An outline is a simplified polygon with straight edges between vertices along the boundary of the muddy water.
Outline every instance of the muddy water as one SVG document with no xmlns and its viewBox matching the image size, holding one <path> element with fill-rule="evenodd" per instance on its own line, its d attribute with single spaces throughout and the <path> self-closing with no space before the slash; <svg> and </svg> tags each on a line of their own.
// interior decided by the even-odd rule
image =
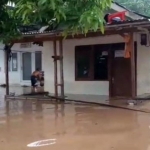
<svg viewBox="0 0 150 150">
<path fill-rule="evenodd" d="M 125 110 L 116 109 L 77 104 L 55 105 L 42 102 L 22 101 L 12 101 L 6 102 L 2 99 L 0 102 L 0 150 L 28 150 L 32 149 L 43 150 L 105 150 L 149 150 L 150 140 L 150 114 L 147 114 Z M 56 139 L 56 143 L 52 145 L 47 145 L 47 146 L 32 148 L 26 146 L 29 144 L 41 140 L 45 140 L 46 139 Z"/>
</svg>

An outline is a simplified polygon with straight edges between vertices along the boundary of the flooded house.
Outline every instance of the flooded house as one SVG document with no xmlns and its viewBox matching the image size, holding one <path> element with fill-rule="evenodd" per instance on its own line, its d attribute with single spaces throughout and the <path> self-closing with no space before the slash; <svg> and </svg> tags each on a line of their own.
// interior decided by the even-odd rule
<svg viewBox="0 0 150 150">
<path fill-rule="evenodd" d="M 42 47 L 38 45 L 33 44 L 33 43 L 31 40 L 30 42 L 24 43 L 25 42 L 19 43 L 15 43 L 13 47 L 12 48 L 12 58 L 9 63 L 9 78 L 10 85 L 30 85 L 30 78 L 31 72 L 33 72 L 37 67 L 41 69 L 42 69 Z M 5 80 L 5 68 L 4 55 L 3 48 L 4 50 L 4 45 L 2 44 L 0 44 L 0 58 L 1 56 L 0 65 L 0 84 L 4 84 Z M 117 3 L 112 3 L 112 7 L 106 12 L 112 13 L 122 11 L 127 11 L 127 9 Z M 132 12 L 126 12 L 126 17 L 133 19 L 141 19 L 142 17 Z M 40 28 L 37 26 L 30 26 L 29 28 L 25 27 L 24 26 L 23 32 L 27 31 L 38 32 Z"/>
<path fill-rule="evenodd" d="M 107 25 L 104 35 L 99 32 L 90 32 L 85 36 L 81 34 L 74 37 L 68 35 L 67 39 L 63 39 L 58 32 L 54 32 L 48 31 L 41 33 L 25 33 L 26 41 L 30 41 L 31 39 L 35 41 L 43 41 L 42 58 L 42 67 L 45 73 L 45 90 L 54 93 L 60 93 L 64 91 L 68 94 L 79 94 L 102 95 L 109 95 L 110 97 L 114 97 L 118 96 L 123 97 L 134 97 L 141 94 L 149 92 L 150 81 L 149 74 L 149 60 L 150 52 L 149 47 L 148 32 L 146 32 L 150 26 L 150 23 L 148 19 L 142 19 L 144 20 L 123 21 L 122 23 L 116 24 Z M 29 40 L 27 37 L 30 35 Z"/>
<path fill-rule="evenodd" d="M 64 95 L 64 90 L 66 94 L 78 94 L 101 95 L 106 95 L 112 97 L 134 97 L 149 92 L 150 81 L 149 74 L 149 67 L 148 63 L 150 63 L 149 58 L 150 53 L 149 46 L 149 32 L 150 24 L 149 20 L 137 14 L 127 10 L 113 3 L 116 6 L 120 8 L 124 15 L 120 22 L 113 20 L 109 20 L 107 25 L 105 27 L 105 33 L 103 34 L 99 31 L 95 32 L 89 31 L 87 35 L 80 34 L 73 37 L 71 34 L 64 40 L 60 31 L 35 31 L 23 32 L 23 39 L 16 41 L 17 45 L 24 46 L 24 51 L 17 51 L 17 55 L 15 56 L 15 51 L 12 57 L 12 65 L 14 64 L 13 57 L 18 56 L 17 61 L 18 71 L 10 73 L 10 78 L 12 78 L 14 73 L 15 79 L 10 79 L 10 82 L 17 80 L 20 84 L 28 83 L 32 71 L 37 67 L 36 64 L 38 64 L 45 74 L 45 82 L 44 86 L 45 90 L 58 95 L 60 92 L 63 97 Z M 42 42 L 43 46 L 33 45 L 33 41 L 37 43 Z M 114 16 L 110 19 L 118 19 L 118 16 Z M 129 17 L 131 20 L 124 19 Z M 123 14 L 118 12 L 119 16 Z M 30 47 L 25 47 L 30 44 Z M 19 50 L 19 49 L 13 47 L 13 48 Z"/>
</svg>

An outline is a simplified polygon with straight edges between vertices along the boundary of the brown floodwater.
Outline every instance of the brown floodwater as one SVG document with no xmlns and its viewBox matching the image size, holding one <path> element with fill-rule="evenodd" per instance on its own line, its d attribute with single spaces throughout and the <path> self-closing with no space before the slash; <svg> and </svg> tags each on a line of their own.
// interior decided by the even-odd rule
<svg viewBox="0 0 150 150">
<path fill-rule="evenodd" d="M 31 101 L 12 100 L 5 102 L 2 98 L 0 101 L 0 150 L 28 150 L 32 149 L 43 150 L 105 150 L 150 150 L 150 114 L 119 109 L 102 107 L 89 105 L 77 104 L 61 104 L 57 105 L 39 101 L 35 102 Z M 44 140 L 47 139 L 55 139 L 55 141 L 52 145 L 48 145 L 47 141 L 40 142 L 40 144 L 36 144 L 37 147 L 28 147 L 27 145 L 33 142 Z M 47 144 L 47 145 L 39 147 L 41 144 Z"/>
</svg>

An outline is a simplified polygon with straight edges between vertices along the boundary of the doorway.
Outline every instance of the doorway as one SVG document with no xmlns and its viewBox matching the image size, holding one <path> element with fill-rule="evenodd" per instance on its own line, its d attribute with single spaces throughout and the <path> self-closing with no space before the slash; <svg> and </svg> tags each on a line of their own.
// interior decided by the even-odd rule
<svg viewBox="0 0 150 150">
<path fill-rule="evenodd" d="M 112 96 L 115 97 L 131 97 L 132 95 L 132 91 L 131 86 L 132 88 L 131 75 L 131 62 L 130 58 L 124 58 L 124 50 L 118 50 L 114 52 L 114 55 L 112 63 L 113 63 L 112 76 Z"/>
<path fill-rule="evenodd" d="M 124 43 L 120 43 L 112 44 L 110 56 L 110 66 L 109 83 L 109 93 L 110 97 L 132 97 L 132 86 L 135 86 L 135 90 L 137 86 L 137 81 L 136 83 L 137 77 L 137 69 L 136 71 L 137 65 L 137 44 L 138 43 L 134 42 L 134 51 L 135 57 L 134 55 L 135 61 L 135 71 L 134 69 L 135 77 L 135 81 L 132 81 L 131 72 L 131 58 L 124 58 L 124 49 L 125 45 Z M 134 84 L 136 85 L 131 85 Z M 137 92 L 136 90 L 135 92 Z"/>
<path fill-rule="evenodd" d="M 22 80 L 25 81 L 29 81 L 31 77 L 32 71 L 32 53 L 28 52 L 23 52 L 22 55 Z"/>
</svg>

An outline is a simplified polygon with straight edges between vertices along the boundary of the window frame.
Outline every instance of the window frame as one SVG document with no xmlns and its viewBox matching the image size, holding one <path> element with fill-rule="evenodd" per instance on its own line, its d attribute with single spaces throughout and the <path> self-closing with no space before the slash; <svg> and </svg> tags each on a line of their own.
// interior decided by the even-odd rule
<svg viewBox="0 0 150 150">
<path fill-rule="evenodd" d="M 75 49 L 75 81 L 90 81 L 91 77 L 91 62 L 90 65 L 90 70 L 89 68 L 90 71 L 89 76 L 86 78 L 82 77 L 84 78 L 81 78 L 77 77 L 78 73 L 77 62 L 78 56 L 77 55 L 78 51 L 81 51 L 81 47 L 86 48 L 84 47 L 89 47 L 90 48 L 89 51 L 90 55 L 92 51 L 91 50 L 92 46 L 91 48 L 91 45 L 86 45 L 84 46 L 76 46 Z M 90 63 L 91 61 L 91 56 L 90 58 Z M 82 50 L 83 50 L 83 49 L 82 48 Z"/>
<path fill-rule="evenodd" d="M 90 45 L 80 46 L 76 46 L 75 49 L 75 81 L 109 81 L 109 74 L 110 70 L 109 72 L 110 68 L 109 70 L 110 62 L 110 49 L 111 48 L 107 49 L 108 55 L 108 60 L 107 65 L 108 69 L 107 74 L 107 79 L 104 80 L 100 79 L 94 79 L 94 61 L 95 63 L 94 58 L 94 54 L 96 50 L 95 47 L 98 45 L 100 47 L 104 47 L 105 45 L 109 46 L 107 45 L 111 46 L 110 44 L 96 44 L 94 45 Z M 89 73 L 90 71 L 89 76 L 88 78 L 81 78 L 77 77 L 78 72 L 77 63 L 78 56 L 77 55 L 77 51 L 80 51 L 81 47 L 87 47 L 85 46 L 89 46 L 90 50 L 89 49 L 90 53 L 90 66 Z M 102 52 L 107 50 L 103 49 L 99 51 L 101 51 Z"/>
</svg>

